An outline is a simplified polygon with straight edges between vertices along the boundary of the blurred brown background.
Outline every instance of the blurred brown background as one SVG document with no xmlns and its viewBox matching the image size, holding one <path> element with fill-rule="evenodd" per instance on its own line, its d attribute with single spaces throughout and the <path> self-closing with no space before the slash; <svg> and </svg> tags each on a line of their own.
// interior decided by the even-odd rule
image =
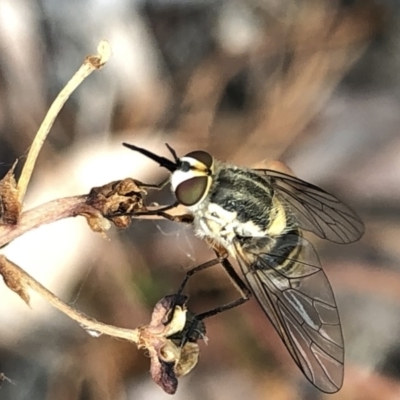
<svg viewBox="0 0 400 400">
<path fill-rule="evenodd" d="M 202 147 L 219 158 L 247 166 L 274 159 L 285 161 L 300 177 L 331 191 L 354 208 L 366 223 L 367 233 L 359 243 L 343 247 L 312 238 L 335 292 L 342 318 L 346 344 L 346 371 L 344 387 L 333 400 L 400 399 L 400 205 L 400 82 L 399 78 L 400 6 L 396 1 L 334 0 L 224 0 L 115 0 L 111 2 L 96 0 L 0 0 L 0 176 L 4 175 L 16 158 L 23 158 L 52 100 L 79 66 L 85 55 L 94 52 L 100 39 L 109 39 L 114 53 L 106 67 L 86 80 L 64 107 L 42 151 L 25 204 L 26 208 L 63 196 L 86 193 L 93 187 L 130 176 L 145 181 L 158 182 L 165 174 L 155 164 L 119 145 L 125 140 L 166 155 L 165 141 L 182 154 Z M 138 221 L 125 231 L 110 230 L 108 241 L 91 232 L 84 221 L 77 219 L 43 227 L 15 241 L 3 252 L 62 298 L 100 321 L 131 328 L 147 322 L 156 300 L 177 289 L 186 269 L 213 257 L 206 245 L 194 237 L 190 229 L 167 222 Z M 93 338 L 74 323 L 33 295 L 31 310 L 0 282 L 0 370 L 14 382 L 1 384 L 0 399 L 14 400 L 169 399 L 149 378 L 149 359 L 131 344 L 105 337 Z M 181 380 L 175 399 L 234 399 L 313 400 L 328 398 L 312 387 L 301 374 L 254 300 L 207 321 L 209 345 L 201 344 L 201 361 L 193 372 Z M 195 277 L 188 289 L 191 310 L 199 313 L 236 297 L 236 293 L 219 267 Z M 173 199 L 168 190 L 151 196 L 149 200 L 164 204 Z"/>
</svg>

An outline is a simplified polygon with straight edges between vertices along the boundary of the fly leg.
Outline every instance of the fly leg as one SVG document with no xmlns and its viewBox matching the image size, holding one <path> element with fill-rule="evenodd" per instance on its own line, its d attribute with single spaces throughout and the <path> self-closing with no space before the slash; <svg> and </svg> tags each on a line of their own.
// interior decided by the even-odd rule
<svg viewBox="0 0 400 400">
<path fill-rule="evenodd" d="M 177 207 L 181 204 L 177 201 L 172 204 L 156 209 L 139 212 L 128 214 L 133 217 L 146 216 L 158 216 L 173 222 L 190 224 L 193 222 L 193 218 L 191 214 L 172 215 L 166 212 Z M 170 177 L 169 177 L 158 184 L 149 184 L 138 182 L 138 185 L 143 188 L 146 189 L 162 190 L 170 181 Z"/>
<path fill-rule="evenodd" d="M 141 207 L 142 211 L 137 211 L 113 212 L 108 214 L 106 211 L 103 216 L 110 219 L 117 217 L 128 216 L 134 218 L 141 217 L 145 217 L 156 216 L 175 222 L 192 224 L 193 218 L 190 214 L 174 215 L 167 212 L 178 207 L 180 203 L 176 201 L 170 205 L 164 206 L 154 206 L 149 209 L 145 206 Z M 157 184 L 149 184 L 141 182 L 137 180 L 133 180 L 136 185 L 137 186 L 144 191 L 144 189 L 162 190 L 170 181 L 170 177 Z M 115 189 L 107 191 L 106 197 L 110 197 L 110 196 L 115 194 Z"/>
<path fill-rule="evenodd" d="M 177 292 L 178 295 L 182 294 L 183 291 L 187 283 L 192 276 L 197 273 L 214 266 L 221 263 L 223 261 L 219 258 L 216 258 L 209 261 L 195 267 L 189 270 L 186 274 Z"/>
<path fill-rule="evenodd" d="M 210 242 L 217 256 L 218 257 L 191 269 L 187 273 L 177 293 L 181 294 L 189 279 L 195 274 L 206 269 L 218 264 L 222 265 L 235 287 L 241 295 L 242 297 L 225 305 L 203 313 L 197 316 L 198 319 L 203 319 L 218 314 L 218 313 L 238 306 L 249 300 L 252 295 L 251 291 L 249 290 L 228 259 L 229 254 L 225 248 L 214 244 Z"/>
<path fill-rule="evenodd" d="M 173 204 L 159 208 L 154 210 L 150 210 L 133 213 L 129 214 L 133 217 L 145 216 L 158 216 L 173 222 L 191 224 L 193 221 L 193 216 L 190 214 L 173 215 L 166 212 L 170 210 L 176 208 L 181 203 L 177 202 L 173 203 Z"/>
<path fill-rule="evenodd" d="M 181 339 L 181 346 L 182 346 L 193 337 L 198 337 L 197 333 L 200 322 L 207 318 L 218 314 L 222 312 L 236 307 L 246 302 L 251 298 L 252 294 L 241 278 L 237 273 L 228 259 L 226 251 L 223 257 L 218 250 L 214 249 L 216 253 L 217 257 L 190 270 L 187 273 L 179 288 L 178 293 L 180 295 L 184 289 L 189 279 L 195 274 L 206 269 L 218 264 L 221 264 L 236 288 L 240 292 L 241 297 L 224 305 L 215 308 L 197 315 L 189 322 L 189 326 L 185 328 L 185 333 Z"/>
<path fill-rule="evenodd" d="M 192 223 L 194 218 L 189 214 L 177 215 L 172 215 L 165 212 L 177 207 L 180 203 L 177 201 L 170 205 L 158 208 L 158 209 L 139 212 L 132 214 L 133 217 L 142 216 L 150 216 L 154 215 L 159 216 L 168 220 L 175 222 Z M 162 190 L 170 181 L 170 176 L 168 178 L 158 184 L 152 184 L 140 183 L 140 187 L 147 189 Z"/>
<path fill-rule="evenodd" d="M 138 181 L 137 182 L 139 186 L 145 189 L 148 189 L 161 190 L 165 187 L 167 186 L 167 185 L 170 181 L 170 177 L 169 177 L 158 184 L 149 184 Z"/>
<path fill-rule="evenodd" d="M 185 325 L 181 332 L 174 334 L 170 339 L 178 340 L 178 344 L 181 348 L 188 342 L 196 342 L 200 338 L 202 338 L 205 334 L 205 327 L 203 322 L 195 315 L 187 312 Z M 195 267 L 189 270 L 186 274 L 176 294 L 175 295 L 175 299 L 179 299 L 182 295 L 182 293 L 187 283 L 192 276 L 197 273 L 204 270 L 214 266 L 220 264 L 222 260 L 220 258 L 216 258 Z M 176 305 L 172 305 L 170 313 L 166 317 L 164 324 L 167 325 L 171 322 L 173 318 Z"/>
<path fill-rule="evenodd" d="M 234 285 L 238 291 L 240 293 L 241 297 L 222 306 L 220 306 L 208 311 L 197 315 L 196 318 L 200 320 L 216 315 L 222 312 L 236 307 L 248 301 L 252 297 L 252 292 L 248 288 L 241 278 L 237 273 L 227 258 L 224 258 L 221 263 L 228 275 Z"/>
<path fill-rule="evenodd" d="M 175 295 L 176 295 L 176 299 L 177 298 L 182 295 L 182 293 L 187 283 L 192 276 L 197 273 L 206 269 L 214 266 L 221 263 L 222 260 L 220 258 L 216 258 L 195 267 L 189 270 L 186 274 L 178 290 Z M 173 310 L 175 309 L 175 305 L 171 307 L 172 312 L 167 316 L 165 323 L 166 324 L 170 323 L 173 317 Z M 186 338 L 190 335 L 185 335 L 185 339 Z"/>
</svg>

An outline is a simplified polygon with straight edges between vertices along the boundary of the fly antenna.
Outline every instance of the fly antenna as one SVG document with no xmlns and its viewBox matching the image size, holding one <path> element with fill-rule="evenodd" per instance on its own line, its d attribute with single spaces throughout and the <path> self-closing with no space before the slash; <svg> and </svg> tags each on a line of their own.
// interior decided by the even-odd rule
<svg viewBox="0 0 400 400">
<path fill-rule="evenodd" d="M 176 154 L 175 152 L 172 153 L 173 150 L 167 145 L 174 157 L 176 162 L 175 163 L 165 157 L 159 156 L 143 148 L 130 144 L 126 143 L 122 143 L 124 146 L 134 151 L 136 151 L 142 154 L 156 162 L 161 166 L 167 169 L 171 172 L 173 172 L 177 169 L 178 165 L 177 161 Z"/>
<path fill-rule="evenodd" d="M 175 150 L 167 143 L 165 143 L 166 146 L 171 153 L 174 159 L 177 164 L 179 163 L 179 159 L 177 155 Z"/>
</svg>

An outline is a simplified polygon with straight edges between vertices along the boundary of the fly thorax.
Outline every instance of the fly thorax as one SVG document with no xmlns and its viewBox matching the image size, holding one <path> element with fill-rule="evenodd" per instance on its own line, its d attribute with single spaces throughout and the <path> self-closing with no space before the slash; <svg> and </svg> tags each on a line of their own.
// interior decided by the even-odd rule
<svg viewBox="0 0 400 400">
<path fill-rule="evenodd" d="M 232 242 L 235 237 L 240 236 L 260 236 L 265 234 L 258 226 L 251 221 L 241 222 L 238 220 L 237 211 L 230 211 L 215 203 L 209 202 L 200 207 L 192 211 L 195 216 L 196 232 L 200 237 L 206 237 L 221 244 L 227 248 Z"/>
</svg>

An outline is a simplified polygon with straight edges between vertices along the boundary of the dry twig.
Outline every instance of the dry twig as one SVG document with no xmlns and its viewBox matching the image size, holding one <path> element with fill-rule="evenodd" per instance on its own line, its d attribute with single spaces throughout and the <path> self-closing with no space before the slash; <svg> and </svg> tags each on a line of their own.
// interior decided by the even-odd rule
<svg viewBox="0 0 400 400">
<path fill-rule="evenodd" d="M 50 107 L 37 133 L 30 149 L 18 183 L 18 201 L 22 203 L 39 153 L 55 120 L 64 104 L 79 85 L 93 72 L 103 67 L 109 59 L 111 55 L 111 49 L 108 41 L 101 41 L 98 47 L 98 54 L 86 57 L 85 61 L 79 69 L 59 94 Z"/>
</svg>

